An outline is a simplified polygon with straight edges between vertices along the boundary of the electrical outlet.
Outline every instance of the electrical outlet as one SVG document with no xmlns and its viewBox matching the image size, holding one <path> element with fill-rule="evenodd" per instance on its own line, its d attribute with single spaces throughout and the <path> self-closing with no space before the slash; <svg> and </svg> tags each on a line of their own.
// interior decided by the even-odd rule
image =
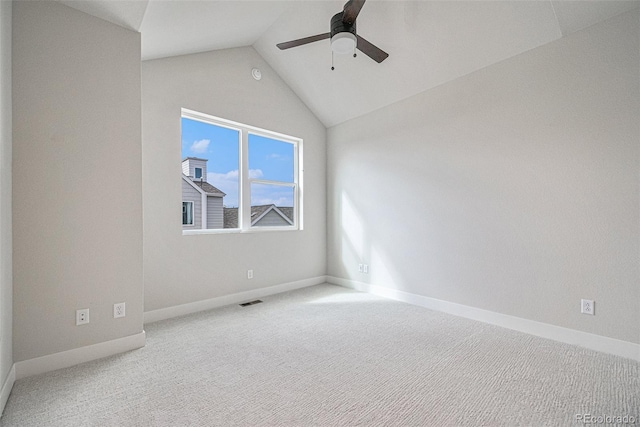
<svg viewBox="0 0 640 427">
<path fill-rule="evenodd" d="M 363 268 L 363 272 L 366 274 L 368 274 L 369 270 L 369 268 L 368 264 L 364 264 Z"/>
<path fill-rule="evenodd" d="M 359 264 L 358 266 L 358 270 L 361 274 L 363 271 L 363 264 Z"/>
<path fill-rule="evenodd" d="M 253 270 L 247 270 L 247 279 L 253 279 L 254 275 L 253 277 Z"/>
<path fill-rule="evenodd" d="M 590 315 L 594 315 L 595 313 L 595 308 L 594 301 L 592 300 L 582 299 L 581 302 L 581 313 Z"/>
<path fill-rule="evenodd" d="M 126 313 L 125 312 L 125 304 L 123 301 L 122 303 L 118 303 L 114 304 L 113 309 L 113 317 L 116 318 L 125 317 Z"/>
<path fill-rule="evenodd" d="M 89 310 L 88 308 L 86 309 L 81 309 L 76 311 L 76 324 L 77 326 L 90 323 L 89 322 Z"/>
</svg>

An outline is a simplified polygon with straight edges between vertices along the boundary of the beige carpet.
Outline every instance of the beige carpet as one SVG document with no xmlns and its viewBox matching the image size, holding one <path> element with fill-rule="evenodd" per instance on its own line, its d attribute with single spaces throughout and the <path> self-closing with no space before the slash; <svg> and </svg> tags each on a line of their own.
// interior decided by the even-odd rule
<svg viewBox="0 0 640 427">
<path fill-rule="evenodd" d="M 324 285 L 264 298 L 264 303 L 245 307 L 233 306 L 147 325 L 147 347 L 125 354 L 17 381 L 2 418 L 3 426 L 299 426 L 505 426 L 576 425 L 576 415 L 635 417 L 640 425 L 640 363 L 611 356 L 329 285 Z"/>
</svg>

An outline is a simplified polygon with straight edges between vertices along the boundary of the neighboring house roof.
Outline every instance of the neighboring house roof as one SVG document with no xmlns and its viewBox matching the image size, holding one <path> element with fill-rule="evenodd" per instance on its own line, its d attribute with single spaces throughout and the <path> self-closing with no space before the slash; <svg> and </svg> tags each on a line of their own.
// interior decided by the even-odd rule
<svg viewBox="0 0 640 427">
<path fill-rule="evenodd" d="M 273 210 L 282 216 L 293 225 L 293 207 L 277 207 L 272 204 L 270 205 L 260 205 L 251 207 L 251 219 L 252 225 L 256 224 L 259 220 Z M 224 217 L 224 228 L 238 228 L 238 208 L 227 208 L 225 207 L 223 211 Z"/>
<path fill-rule="evenodd" d="M 223 207 L 223 228 L 238 228 L 238 208 L 229 208 Z"/>
<path fill-rule="evenodd" d="M 210 194 L 219 194 L 223 196 L 227 195 L 226 194 L 206 181 L 201 181 L 193 180 L 194 185 L 195 184 L 202 189 L 205 193 Z"/>
<path fill-rule="evenodd" d="M 190 159 L 195 160 L 205 161 L 205 162 L 209 160 L 207 159 L 195 157 L 187 157 L 182 160 L 182 162 L 183 162 Z"/>
<path fill-rule="evenodd" d="M 281 217 L 292 225 L 293 225 L 293 218 L 289 217 L 279 208 L 272 204 L 270 205 L 252 206 L 251 213 L 251 217 L 252 225 L 256 224 L 264 217 L 270 212 L 273 211 L 280 215 Z"/>
<path fill-rule="evenodd" d="M 293 223 L 293 207 L 277 207 L 278 210 L 282 213 Z"/>
<path fill-rule="evenodd" d="M 227 194 L 205 181 L 196 181 L 183 174 L 182 175 L 182 179 L 184 180 L 197 190 L 202 193 L 213 196 L 218 197 L 223 197 Z"/>
<path fill-rule="evenodd" d="M 251 206 L 251 218 L 252 224 L 259 218 L 263 216 L 273 205 L 259 205 L 257 206 Z"/>
</svg>

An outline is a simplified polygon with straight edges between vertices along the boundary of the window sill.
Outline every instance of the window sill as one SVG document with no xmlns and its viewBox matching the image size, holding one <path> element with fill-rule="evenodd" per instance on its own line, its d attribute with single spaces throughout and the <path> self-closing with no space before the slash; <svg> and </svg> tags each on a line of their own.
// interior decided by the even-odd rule
<svg viewBox="0 0 640 427">
<path fill-rule="evenodd" d="M 183 230 L 182 233 L 183 236 L 192 235 L 204 235 L 227 234 L 248 234 L 255 233 L 276 232 L 280 232 L 301 231 L 303 230 L 296 227 L 255 227 L 247 230 L 237 229 L 209 229 L 187 230 Z"/>
</svg>

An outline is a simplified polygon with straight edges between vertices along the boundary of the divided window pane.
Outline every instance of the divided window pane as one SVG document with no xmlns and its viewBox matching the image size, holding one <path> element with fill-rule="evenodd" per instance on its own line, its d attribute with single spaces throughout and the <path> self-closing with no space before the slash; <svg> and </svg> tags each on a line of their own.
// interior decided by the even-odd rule
<svg viewBox="0 0 640 427">
<path fill-rule="evenodd" d="M 295 169 L 296 163 L 295 159 L 296 151 L 293 143 L 250 133 L 248 137 L 249 155 L 249 176 L 251 183 L 251 227 L 289 227 L 295 225 L 294 210 L 296 201 L 295 196 Z"/>
<path fill-rule="evenodd" d="M 183 198 L 194 200 L 194 226 L 184 229 L 209 229 L 238 228 L 237 211 L 239 205 L 240 185 L 239 171 L 240 167 L 240 130 L 222 126 L 194 119 L 182 117 L 182 186 Z"/>
<path fill-rule="evenodd" d="M 294 182 L 294 163 L 295 148 L 293 143 L 278 140 L 255 134 L 249 134 L 249 168 L 252 173 L 252 178 L 284 182 Z"/>
</svg>

